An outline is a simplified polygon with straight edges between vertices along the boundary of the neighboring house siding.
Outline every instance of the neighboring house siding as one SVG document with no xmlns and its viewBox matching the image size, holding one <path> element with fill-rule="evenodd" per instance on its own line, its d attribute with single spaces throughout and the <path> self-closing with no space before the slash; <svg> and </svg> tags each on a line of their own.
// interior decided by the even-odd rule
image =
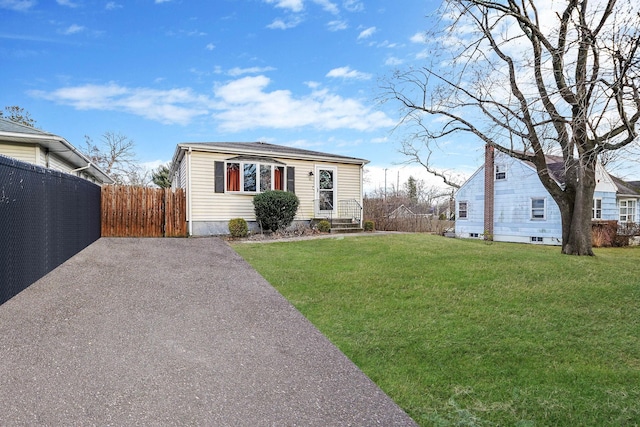
<svg viewBox="0 0 640 427">
<path fill-rule="evenodd" d="M 560 244 L 562 234 L 560 212 L 555 202 L 540 181 L 535 171 L 523 163 L 497 153 L 495 163 L 506 168 L 506 179 L 495 180 L 494 213 L 494 224 L 493 239 L 497 241 L 504 241 L 530 243 L 532 237 L 542 238 L 544 243 L 551 244 Z M 456 218 L 455 229 L 457 237 L 481 237 L 484 233 L 484 166 L 460 188 L 456 195 Z M 532 198 L 543 198 L 545 202 L 545 219 L 532 219 Z M 458 210 L 460 202 L 467 202 L 467 219 L 460 219 Z"/>
<path fill-rule="evenodd" d="M 456 208 L 455 212 L 456 216 L 455 230 L 458 237 L 469 238 L 473 233 L 479 236 L 484 233 L 484 167 L 471 177 L 457 193 L 456 198 Z M 467 210 L 467 214 L 466 218 L 460 218 L 459 207 L 461 202 L 466 203 Z"/>
<path fill-rule="evenodd" d="M 36 154 L 36 146 L 28 144 L 14 144 L 3 142 L 0 145 L 0 154 L 22 161 L 34 164 L 39 164 Z"/>
<path fill-rule="evenodd" d="M 494 230 L 494 240 L 531 242 L 531 237 L 542 237 L 545 243 L 560 244 L 562 233 L 560 212 L 558 206 L 539 180 L 536 171 L 521 162 L 500 156 L 502 163 L 507 165 L 507 179 L 495 181 Z M 532 219 L 532 199 L 545 199 L 545 219 Z"/>
<path fill-rule="evenodd" d="M 594 191 L 594 199 L 601 199 L 601 207 L 602 211 L 600 220 L 618 220 L 619 212 L 616 200 L 616 196 L 615 192 L 603 191 Z"/>
</svg>

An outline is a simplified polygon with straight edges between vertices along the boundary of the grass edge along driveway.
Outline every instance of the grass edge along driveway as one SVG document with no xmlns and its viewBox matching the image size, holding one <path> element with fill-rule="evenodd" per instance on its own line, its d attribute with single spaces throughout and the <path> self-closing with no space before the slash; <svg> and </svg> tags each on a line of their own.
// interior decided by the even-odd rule
<svg viewBox="0 0 640 427">
<path fill-rule="evenodd" d="M 573 257 L 560 255 L 558 247 L 494 243 L 489 245 L 481 241 L 450 239 L 421 233 L 257 244 L 234 244 L 235 249 L 393 399 L 421 425 L 516 426 L 640 425 L 640 248 L 596 249 L 596 257 Z"/>
</svg>

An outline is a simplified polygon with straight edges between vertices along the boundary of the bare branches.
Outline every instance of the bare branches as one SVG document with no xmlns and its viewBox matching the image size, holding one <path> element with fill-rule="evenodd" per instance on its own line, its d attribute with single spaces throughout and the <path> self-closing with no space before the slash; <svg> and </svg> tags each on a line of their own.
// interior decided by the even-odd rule
<svg viewBox="0 0 640 427">
<path fill-rule="evenodd" d="M 91 161 L 103 170 L 119 184 L 125 184 L 141 186 L 146 186 L 150 180 L 148 171 L 145 171 L 138 165 L 135 150 L 135 142 L 121 133 L 105 132 L 102 136 L 99 145 L 94 143 L 90 137 L 85 135 L 85 144 L 84 151 Z"/>
</svg>

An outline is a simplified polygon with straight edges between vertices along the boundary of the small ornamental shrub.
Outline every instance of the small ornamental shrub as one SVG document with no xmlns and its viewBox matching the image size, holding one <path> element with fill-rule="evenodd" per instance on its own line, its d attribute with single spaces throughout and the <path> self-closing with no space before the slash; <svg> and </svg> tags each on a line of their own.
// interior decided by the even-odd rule
<svg viewBox="0 0 640 427">
<path fill-rule="evenodd" d="M 330 231 L 331 227 L 331 225 L 329 221 L 325 220 L 322 220 L 317 223 L 317 227 L 318 231 L 323 232 L 325 233 Z"/>
<path fill-rule="evenodd" d="M 248 236 L 248 225 L 246 221 L 242 218 L 234 218 L 229 221 L 228 228 L 230 233 L 233 238 L 240 238 Z"/>
<path fill-rule="evenodd" d="M 364 227 L 364 231 L 370 232 L 374 231 L 375 227 L 375 225 L 374 221 L 370 220 L 366 220 L 363 225 Z"/>
<path fill-rule="evenodd" d="M 256 195 L 253 199 L 254 209 L 257 221 L 264 230 L 276 231 L 287 227 L 292 223 L 297 211 L 299 203 L 299 199 L 294 193 L 280 190 L 266 191 Z"/>
</svg>

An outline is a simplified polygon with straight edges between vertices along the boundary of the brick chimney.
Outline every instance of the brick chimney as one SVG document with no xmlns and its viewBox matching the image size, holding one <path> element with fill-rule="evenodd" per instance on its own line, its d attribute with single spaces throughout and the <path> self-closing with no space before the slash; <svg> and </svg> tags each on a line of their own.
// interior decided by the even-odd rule
<svg viewBox="0 0 640 427">
<path fill-rule="evenodd" d="M 493 240 L 494 228 L 494 152 L 494 148 L 487 144 L 485 147 L 484 195 L 484 235 L 485 240 Z"/>
</svg>

